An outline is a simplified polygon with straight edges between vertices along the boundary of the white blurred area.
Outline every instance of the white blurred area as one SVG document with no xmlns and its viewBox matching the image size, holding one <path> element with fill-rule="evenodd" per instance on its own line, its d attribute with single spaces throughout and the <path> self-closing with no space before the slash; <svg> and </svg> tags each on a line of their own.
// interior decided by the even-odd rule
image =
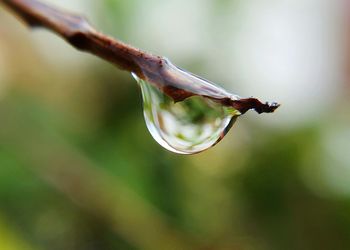
<svg viewBox="0 0 350 250">
<path fill-rule="evenodd" d="M 295 125 L 297 123 L 315 119 L 319 115 L 323 116 L 337 99 L 344 81 L 343 62 L 344 46 L 340 43 L 345 40 L 342 36 L 344 26 L 341 19 L 341 6 L 334 1 L 311 0 L 289 1 L 258 1 L 247 1 L 242 10 L 245 16 L 237 36 L 232 50 L 232 67 L 237 75 L 238 82 L 243 85 L 246 93 L 253 91 L 264 99 L 273 98 L 281 102 L 283 106 L 277 116 L 271 117 L 270 121 Z"/>
</svg>

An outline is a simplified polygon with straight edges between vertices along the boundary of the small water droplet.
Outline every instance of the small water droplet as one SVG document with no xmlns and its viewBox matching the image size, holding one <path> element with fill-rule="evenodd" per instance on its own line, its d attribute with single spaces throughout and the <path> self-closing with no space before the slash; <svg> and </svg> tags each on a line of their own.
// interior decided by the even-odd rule
<svg viewBox="0 0 350 250">
<path fill-rule="evenodd" d="M 239 116 L 240 112 L 231 107 L 222 105 L 222 104 L 206 97 L 198 95 L 191 96 L 181 101 L 174 101 L 174 99 L 168 96 L 161 91 L 158 86 L 141 79 L 135 74 L 132 75 L 138 82 L 142 91 L 144 114 L 145 119 L 148 129 L 155 140 L 166 149 L 173 152 L 181 154 L 195 154 L 210 148 L 216 144 L 223 138 Z M 204 80 L 197 78 L 201 81 L 205 81 Z"/>
</svg>

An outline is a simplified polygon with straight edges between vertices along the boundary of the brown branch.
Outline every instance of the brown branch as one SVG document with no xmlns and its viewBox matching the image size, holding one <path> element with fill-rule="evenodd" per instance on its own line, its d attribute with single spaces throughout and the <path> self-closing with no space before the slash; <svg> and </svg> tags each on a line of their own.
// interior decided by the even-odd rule
<svg viewBox="0 0 350 250">
<path fill-rule="evenodd" d="M 0 0 L 5 5 L 14 12 L 26 23 L 32 27 L 42 27 L 52 31 L 60 36 L 73 46 L 79 50 L 88 52 L 112 63 L 122 70 L 126 70 L 135 74 L 140 78 L 156 86 L 175 101 L 181 101 L 191 96 L 197 95 L 209 98 L 228 106 L 232 106 L 243 114 L 252 108 L 259 113 L 268 113 L 272 112 L 280 106 L 276 103 L 263 103 L 254 98 L 248 98 L 242 99 L 232 95 L 222 89 L 207 81 L 180 69 L 173 65 L 170 61 L 163 57 L 153 55 L 123 43 L 117 40 L 107 36 L 95 30 L 88 22 L 85 18 L 59 9 L 48 5 L 38 0 Z"/>
</svg>

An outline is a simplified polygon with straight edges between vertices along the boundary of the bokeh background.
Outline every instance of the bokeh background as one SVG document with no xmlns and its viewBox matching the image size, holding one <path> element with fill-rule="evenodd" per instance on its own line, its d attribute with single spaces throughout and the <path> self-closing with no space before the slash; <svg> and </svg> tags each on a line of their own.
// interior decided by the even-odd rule
<svg viewBox="0 0 350 250">
<path fill-rule="evenodd" d="M 237 250 L 286 250 L 290 249 L 345 250 L 350 248 L 350 117 L 349 106 L 350 58 L 349 3 L 339 0 L 127 0 L 75 0 L 46 0 L 56 5 L 84 14 L 100 30 L 133 45 L 169 58 L 178 65 L 219 84 L 236 94 L 281 102 L 283 106 L 273 115 L 258 115 L 251 112 L 241 118 L 222 142 L 206 152 L 192 156 L 181 156 L 163 150 L 148 133 L 143 119 L 141 96 L 138 86 L 127 72 L 123 72 L 97 58 L 77 51 L 49 32 L 40 30 L 32 32 L 0 6 L 0 250 L 66 249 L 91 250 L 123 249 L 180 250 L 190 249 Z"/>
</svg>

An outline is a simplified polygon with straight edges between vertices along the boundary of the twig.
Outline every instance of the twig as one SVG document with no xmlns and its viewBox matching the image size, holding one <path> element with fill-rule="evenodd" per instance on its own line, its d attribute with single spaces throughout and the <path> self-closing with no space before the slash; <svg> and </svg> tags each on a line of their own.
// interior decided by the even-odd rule
<svg viewBox="0 0 350 250">
<path fill-rule="evenodd" d="M 231 95 L 222 89 L 208 82 L 182 70 L 173 65 L 166 58 L 150 54 L 116 40 L 97 31 L 91 26 L 85 18 L 59 9 L 37 0 L 0 0 L 0 2 L 6 5 L 31 27 L 42 27 L 52 31 L 60 36 L 73 46 L 79 50 L 88 52 L 114 64 L 121 69 L 132 72 L 140 78 L 153 84 L 175 101 L 181 101 L 191 96 L 198 95 L 210 98 L 227 106 L 232 106 L 243 114 L 252 108 L 259 113 L 271 113 L 280 106 L 276 103 L 263 103 L 255 98 L 240 98 Z"/>
</svg>

